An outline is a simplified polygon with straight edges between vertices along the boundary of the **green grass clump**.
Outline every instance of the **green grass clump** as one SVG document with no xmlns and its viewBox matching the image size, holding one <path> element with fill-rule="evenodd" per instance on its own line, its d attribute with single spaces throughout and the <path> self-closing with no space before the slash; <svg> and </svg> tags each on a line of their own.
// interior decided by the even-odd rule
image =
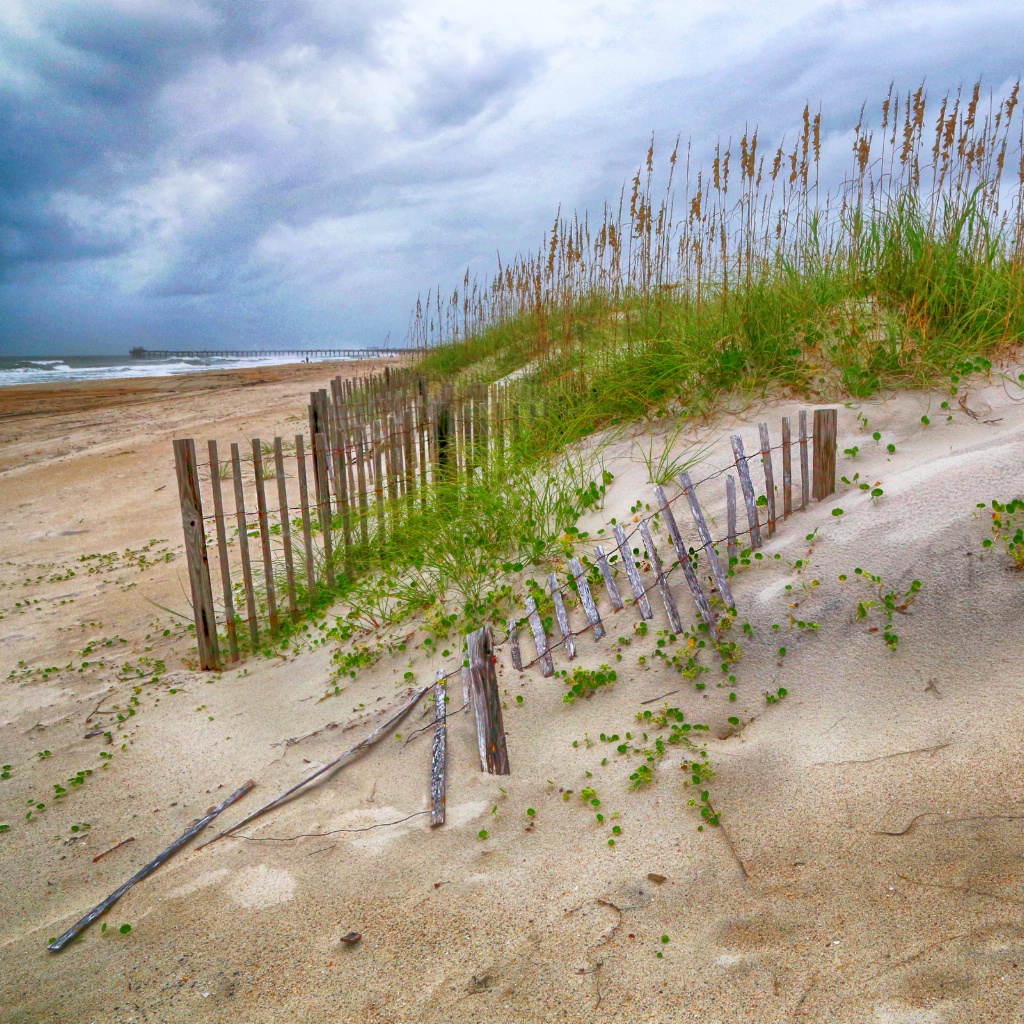
<svg viewBox="0 0 1024 1024">
<path fill-rule="evenodd" d="M 579 667 L 575 668 L 570 678 L 571 686 L 567 693 L 563 695 L 563 702 L 572 704 L 579 698 L 589 697 L 600 688 L 615 683 L 617 676 L 616 671 L 605 665 L 601 665 L 596 671 Z"/>
</svg>

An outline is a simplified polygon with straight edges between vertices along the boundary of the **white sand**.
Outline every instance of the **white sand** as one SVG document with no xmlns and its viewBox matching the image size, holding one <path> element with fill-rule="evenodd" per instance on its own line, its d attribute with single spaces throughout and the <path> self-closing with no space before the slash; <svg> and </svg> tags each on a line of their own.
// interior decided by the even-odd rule
<svg viewBox="0 0 1024 1024">
<path fill-rule="evenodd" d="M 840 454 L 839 473 L 882 484 L 886 495 L 875 505 L 856 488 L 794 515 L 764 547 L 766 559 L 733 580 L 741 620 L 755 627 L 736 666 L 738 701 L 730 703 L 713 659 L 704 692 L 650 656 L 666 616 L 655 597 L 653 629 L 614 657 L 614 638 L 633 635 L 633 609 L 610 613 L 607 639 L 580 638 L 580 664 L 615 663 L 616 685 L 570 707 L 560 700 L 565 687 L 532 669 L 520 676 L 499 652 L 512 776 L 481 775 L 468 714 L 451 718 L 448 825 L 432 832 L 421 815 L 393 827 L 284 842 L 229 840 L 181 854 L 130 893 L 81 943 L 54 957 L 43 946 L 247 777 L 259 785 L 238 807 L 239 817 L 355 742 L 398 703 L 409 667 L 422 684 L 439 665 L 413 649 L 364 673 L 340 696 L 318 703 L 330 673 L 330 649 L 320 648 L 213 676 L 181 668 L 182 640 L 142 638 L 167 617 L 137 596 L 170 601 L 183 561 L 152 570 L 129 592 L 85 578 L 20 587 L 20 581 L 66 565 L 76 553 L 137 546 L 153 535 L 178 543 L 173 497 L 159 523 L 134 521 L 140 497 L 173 480 L 166 424 L 137 422 L 109 444 L 163 455 L 160 466 L 132 471 L 92 449 L 63 465 L 59 497 L 46 489 L 53 464 L 0 474 L 5 582 L 0 638 L 0 704 L 1 760 L 16 769 L 0 786 L 0 818 L 13 826 L 0 840 L 0 1017 L 6 1021 L 678 1021 L 984 1022 L 1019 1020 L 1023 970 L 1020 759 L 1023 579 L 1003 552 L 979 557 L 989 522 L 975 504 L 1024 494 L 1024 407 L 998 383 L 973 386 L 968 401 L 978 420 L 955 407 L 947 424 L 939 395 L 905 394 L 839 408 L 840 450 L 859 445 L 855 462 Z M 423 707 L 391 737 L 324 786 L 255 822 L 247 834 L 264 840 L 390 822 L 428 807 L 430 731 L 403 743 L 430 710 Z M 666 702 L 711 727 L 712 799 L 725 827 L 702 831 L 673 746 L 650 788 L 632 793 L 626 784 L 639 759 L 619 756 L 598 734 L 635 732 L 641 702 L 678 688 Z M 144 688 L 126 743 L 103 772 L 85 719 L 109 685 L 122 700 L 131 691 L 108 670 L 21 677 L 16 662 L 59 666 L 92 635 L 128 639 L 113 657 L 120 662 L 151 644 L 172 670 L 157 688 Z M 852 574 L 859 565 L 902 594 L 916 578 L 924 585 L 909 615 L 896 615 L 897 651 L 853 613 L 869 589 Z M 222 396 L 249 405 L 216 427 L 222 441 L 280 430 L 303 387 Z M 604 509 L 583 524 L 595 531 L 649 492 L 644 464 L 627 438 L 604 453 L 615 478 Z M 728 432 L 740 431 L 750 451 L 764 419 L 777 439 L 779 419 L 799 406 L 776 402 L 699 430 L 715 447 L 694 479 L 728 462 Z M 25 801 L 86 766 L 97 769 L 86 783 L 25 825 Z M 590 784 L 623 830 L 614 848 L 577 793 Z M 722 478 L 699 491 L 724 533 Z M 821 626 L 815 635 L 787 628 L 791 602 Z M 687 622 L 695 612 L 675 575 L 673 590 Z M 329 722 L 357 723 L 283 746 Z M 11 612 L 22 597 L 40 598 L 42 611 Z M 91 858 L 131 835 L 135 840 L 95 864 Z M 90 822 L 87 839 L 67 843 L 77 822 Z M 784 686 L 789 696 L 769 707 L 763 693 Z M 338 944 L 348 931 L 363 933 L 356 947 Z M 729 715 L 750 723 L 730 736 Z M 800 576 L 786 562 L 808 560 Z"/>
</svg>

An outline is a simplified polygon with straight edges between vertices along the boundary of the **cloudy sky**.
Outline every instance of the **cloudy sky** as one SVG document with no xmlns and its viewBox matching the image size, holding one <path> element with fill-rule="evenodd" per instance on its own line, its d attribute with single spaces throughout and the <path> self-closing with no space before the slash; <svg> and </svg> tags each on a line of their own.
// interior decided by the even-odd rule
<svg viewBox="0 0 1024 1024">
<path fill-rule="evenodd" d="M 876 108 L 893 79 L 901 90 L 925 82 L 933 95 L 980 77 L 997 92 L 1023 72 L 1024 7 L 1019 0 L 924 2 L 724 0 L 513 0 L 504 4 L 445 0 L 4 0 L 0 4 L 0 355 L 123 352 L 129 347 L 274 347 L 403 343 L 416 295 L 438 284 L 450 290 L 468 265 L 485 275 L 501 254 L 535 247 L 558 208 L 599 210 L 642 160 L 651 131 L 668 147 L 679 132 L 703 155 L 722 137 L 759 124 L 763 143 L 794 131 L 805 101 L 822 106 L 824 127 L 836 143 L 855 121 L 862 101 Z"/>
</svg>

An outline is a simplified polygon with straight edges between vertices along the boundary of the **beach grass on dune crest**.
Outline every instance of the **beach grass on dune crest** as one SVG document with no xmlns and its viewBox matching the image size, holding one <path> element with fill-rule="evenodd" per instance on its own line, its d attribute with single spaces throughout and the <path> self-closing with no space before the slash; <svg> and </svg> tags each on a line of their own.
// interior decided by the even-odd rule
<svg viewBox="0 0 1024 1024">
<path fill-rule="evenodd" d="M 822 187 L 822 118 L 805 107 L 796 143 L 765 154 L 756 131 L 745 133 L 737 146 L 719 144 L 711 168 L 696 168 L 678 142 L 669 157 L 665 185 L 656 196 L 654 143 L 631 183 L 594 224 L 587 216 L 558 217 L 538 251 L 518 256 L 483 283 L 467 276 L 450 299 L 434 292 L 416 305 L 410 339 L 424 349 L 422 368 L 443 375 L 466 372 L 493 380 L 522 369 L 557 402 L 561 425 L 547 435 L 553 448 L 609 421 L 634 419 L 679 400 L 688 413 L 707 413 L 724 393 L 801 393 L 813 397 L 864 396 L 884 386 L 919 386 L 947 375 L 968 356 L 1001 354 L 1022 339 L 1024 283 L 1021 134 L 1017 84 L 1003 97 L 984 97 L 980 84 L 931 102 L 922 88 L 903 96 L 890 88 L 875 129 L 863 118 L 849 134 L 853 161 L 838 187 Z"/>
</svg>

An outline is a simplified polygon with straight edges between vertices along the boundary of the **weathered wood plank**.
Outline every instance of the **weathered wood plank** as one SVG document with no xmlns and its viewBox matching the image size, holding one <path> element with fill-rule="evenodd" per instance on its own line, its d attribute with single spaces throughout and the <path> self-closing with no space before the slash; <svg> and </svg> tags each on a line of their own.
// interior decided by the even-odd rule
<svg viewBox="0 0 1024 1024">
<path fill-rule="evenodd" d="M 177 439 L 173 442 L 184 539 L 191 590 L 200 667 L 204 670 L 215 670 L 219 668 L 219 652 L 215 614 L 203 518 L 199 475 L 193 439 Z"/>
<path fill-rule="evenodd" d="M 445 823 L 446 798 L 447 742 L 446 713 L 447 690 L 444 669 L 438 671 L 434 689 L 435 704 L 434 731 L 432 750 L 431 783 L 431 826 L 435 827 Z"/>
<path fill-rule="evenodd" d="M 726 480 L 727 504 L 727 550 L 731 568 L 733 560 L 738 558 L 739 550 L 737 542 L 737 509 L 735 485 L 735 478 L 729 474 Z"/>
<path fill-rule="evenodd" d="M 568 617 L 568 612 L 556 576 L 553 572 L 548 575 L 548 586 L 554 603 L 556 618 L 567 654 L 571 661 L 576 657 L 576 647 Z"/>
<path fill-rule="evenodd" d="M 734 608 L 734 600 L 726 573 L 715 549 L 712 536 L 702 509 L 699 503 L 694 486 L 688 472 L 684 470 L 680 475 L 680 482 L 687 498 L 693 519 L 703 548 L 706 554 L 721 597 L 727 608 Z M 660 487 L 655 489 L 660 492 L 658 499 L 663 506 L 668 506 L 663 491 Z"/>
<path fill-rule="evenodd" d="M 656 491 L 656 497 L 659 503 L 659 513 L 670 537 L 685 578 L 699 612 L 710 632 L 717 639 L 721 638 L 715 615 L 703 590 L 691 561 L 689 551 L 684 542 L 673 513 L 666 499 L 664 491 L 660 486 Z"/>
<path fill-rule="evenodd" d="M 509 619 L 508 626 L 508 634 L 511 650 L 511 655 L 513 666 L 519 671 L 523 670 L 522 658 L 518 632 L 518 623 L 514 616 Z"/>
<path fill-rule="evenodd" d="M 806 509 L 809 502 L 810 489 L 809 480 L 808 438 L 806 409 L 799 412 L 799 435 L 801 474 L 801 508 Z"/>
<path fill-rule="evenodd" d="M 236 616 L 233 598 L 233 585 L 231 580 L 221 482 L 217 442 L 211 439 L 208 444 L 212 491 L 214 500 L 214 513 L 223 596 L 224 600 L 226 626 L 231 662 L 239 661 Z"/>
<path fill-rule="evenodd" d="M 553 661 L 548 646 L 543 624 L 533 595 L 526 597 L 525 605 L 534 640 L 542 670 L 542 675 L 546 677 L 553 675 L 554 669 Z"/>
<path fill-rule="evenodd" d="M 359 419 L 353 426 L 353 448 L 356 460 L 356 469 L 358 485 L 359 520 L 361 541 L 365 548 L 369 543 L 369 505 L 367 485 L 366 464 L 367 457 L 366 430 L 364 423 Z"/>
<path fill-rule="evenodd" d="M 279 511 L 282 545 L 286 576 L 286 584 L 291 618 L 296 619 L 299 615 L 295 578 L 290 515 L 285 477 L 282 437 L 278 436 L 274 439 L 275 472 L 277 483 Z"/>
<path fill-rule="evenodd" d="M 750 536 L 750 546 L 754 551 L 761 546 L 761 537 L 758 514 L 755 501 L 755 497 L 746 456 L 744 452 L 742 438 L 734 434 L 731 439 L 735 463 L 739 474 L 746 511 Z"/>
<path fill-rule="evenodd" d="M 605 629 L 601 620 L 599 612 L 588 582 L 586 571 L 577 557 L 572 557 L 569 562 L 570 571 L 577 585 L 577 589 L 583 606 L 589 622 L 592 627 L 594 638 L 599 639 L 605 635 Z"/>
<path fill-rule="evenodd" d="M 315 448 L 317 464 L 320 468 L 320 474 L 324 487 L 318 498 L 319 519 L 323 541 L 325 572 L 328 588 L 333 588 L 335 584 L 331 512 L 329 491 L 327 487 L 326 455 L 327 443 L 324 434 L 318 434 L 315 439 Z"/>
<path fill-rule="evenodd" d="M 782 453 L 783 475 L 783 519 L 788 518 L 792 511 L 792 491 L 791 426 L 790 417 L 782 417 Z"/>
<path fill-rule="evenodd" d="M 315 566 L 313 549 L 306 463 L 306 454 L 304 448 L 304 436 L 298 433 L 295 437 L 297 472 L 299 485 L 300 505 L 305 561 L 305 569 L 308 600 L 312 603 L 316 594 Z"/>
<path fill-rule="evenodd" d="M 268 512 L 265 490 L 264 471 L 261 442 L 257 437 L 251 441 L 257 503 L 257 515 L 260 534 L 268 615 L 271 630 L 276 631 L 280 625 L 277 609 L 275 584 L 273 570 L 273 560 Z"/>
<path fill-rule="evenodd" d="M 231 457 L 235 499 L 236 519 L 238 533 L 240 558 L 243 572 L 243 582 L 246 599 L 250 635 L 254 648 L 259 644 L 259 631 L 250 557 L 248 531 L 241 467 L 239 444 L 232 442 L 231 447 Z"/>
<path fill-rule="evenodd" d="M 507 775 L 511 774 L 504 729 L 500 695 L 498 688 L 491 630 L 487 625 L 467 636 L 467 646 L 472 689 L 474 694 L 474 708 L 478 717 L 478 723 L 482 719 L 485 748 L 482 752 L 481 769 L 493 775 Z"/>
<path fill-rule="evenodd" d="M 653 613 L 631 550 L 623 528 L 619 525 L 615 525 L 614 531 L 621 559 L 634 594 L 635 602 L 640 611 L 642 618 L 647 619 L 653 618 Z"/>
<path fill-rule="evenodd" d="M 683 627 L 676 604 L 672 595 L 662 562 L 655 545 L 647 521 L 640 522 L 640 533 L 649 559 L 655 572 L 659 589 L 666 611 L 671 631 L 677 635 L 683 633 Z"/>
<path fill-rule="evenodd" d="M 385 539 L 384 488 L 382 476 L 382 459 L 383 433 L 380 419 L 375 419 L 372 424 L 372 436 L 373 482 L 376 508 L 377 530 L 376 542 L 379 546 L 383 546 Z"/>
<path fill-rule="evenodd" d="M 769 538 L 774 535 L 776 528 L 776 508 L 774 475 L 769 434 L 767 424 L 759 423 L 759 429 L 762 463 L 765 478 L 767 506 L 767 531 Z"/>
<path fill-rule="evenodd" d="M 614 610 L 620 610 L 624 609 L 624 603 L 619 591 L 607 556 L 602 545 L 595 545 L 595 552 L 596 560 Z"/>
<path fill-rule="evenodd" d="M 837 409 L 816 409 L 814 413 L 813 444 L 813 468 L 814 496 L 820 502 L 835 492 L 837 437 Z"/>
</svg>

